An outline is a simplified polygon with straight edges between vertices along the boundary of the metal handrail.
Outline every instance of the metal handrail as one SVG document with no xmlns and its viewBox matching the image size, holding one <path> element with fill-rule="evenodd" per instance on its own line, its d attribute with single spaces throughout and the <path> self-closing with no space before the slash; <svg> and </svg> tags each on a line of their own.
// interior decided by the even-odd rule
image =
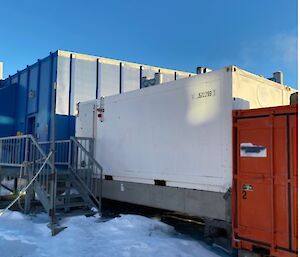
<svg viewBox="0 0 300 257">
<path fill-rule="evenodd" d="M 55 148 L 55 151 L 50 151 L 51 147 L 48 148 L 47 143 L 50 147 L 51 142 L 39 142 L 31 135 L 23 135 L 19 136 L 13 136 L 0 138 L 0 166 L 9 166 L 21 168 L 20 175 L 24 166 L 24 172 L 28 177 L 29 183 L 25 188 L 21 190 L 20 194 L 12 204 L 7 207 L 8 210 L 24 193 L 30 186 L 35 181 L 34 187 L 44 207 L 51 217 L 55 217 L 56 191 L 57 182 L 56 179 L 57 174 L 56 165 L 67 165 L 70 171 L 73 176 L 74 182 L 84 192 L 88 195 L 90 199 L 86 198 L 93 205 L 97 206 L 99 211 L 101 210 L 102 183 L 103 169 L 101 165 L 97 162 L 93 156 L 93 142 L 91 138 L 83 137 L 72 137 L 68 140 L 60 140 L 54 142 L 60 146 Z M 29 211 L 30 207 L 30 197 L 31 191 L 27 191 L 25 202 L 25 211 Z M 54 162 L 53 157 L 58 161 L 64 162 Z M 60 156 L 62 152 L 64 156 Z"/>
<path fill-rule="evenodd" d="M 45 153 L 36 140 L 32 135 L 28 135 L 29 137 L 40 152 L 44 158 L 45 156 L 46 158 L 46 154 Z M 52 169 L 53 167 L 53 166 L 51 162 L 47 163 L 49 164 Z"/>
<path fill-rule="evenodd" d="M 84 188 L 89 194 L 89 195 L 93 196 L 94 199 L 98 202 L 97 198 L 94 196 L 94 194 L 85 183 L 80 177 L 80 176 L 77 175 L 71 167 L 71 170 L 70 170 L 74 176 L 78 179 Z M 100 206 L 100 201 L 99 204 Z"/>
<path fill-rule="evenodd" d="M 3 140 L 7 140 L 19 138 L 19 139 L 26 138 L 27 138 L 32 135 L 28 134 L 25 134 L 27 135 L 12 136 L 6 137 L 1 137 L 0 139 Z"/>
<path fill-rule="evenodd" d="M 93 162 L 101 171 L 101 173 L 103 172 L 103 168 L 94 158 L 82 145 L 82 144 L 78 142 L 78 139 L 91 139 L 89 138 L 72 137 L 70 138 L 78 147 L 82 148 L 80 149 L 84 151 L 83 152 L 89 156 L 89 157 Z"/>
<path fill-rule="evenodd" d="M 70 140 L 56 140 L 55 143 L 65 143 L 70 142 Z M 50 141 L 39 141 L 38 143 L 39 145 L 43 144 L 47 144 L 52 142 Z"/>
<path fill-rule="evenodd" d="M 33 177 L 27 185 L 21 190 L 19 194 L 6 208 L 1 211 L 0 212 L 0 216 L 1 216 L 11 207 L 25 194 L 27 190 L 32 184 L 36 179 L 44 168 L 45 164 L 46 165 L 50 158 L 52 154 L 52 152 L 49 153 L 49 154 L 38 171 Z"/>
<path fill-rule="evenodd" d="M 92 155 L 78 140 L 91 140 L 91 138 L 79 138 L 71 137 L 70 139 L 73 144 L 74 142 L 74 146 L 76 147 L 85 154 L 88 159 L 88 166 L 92 167 L 90 174 L 91 176 L 89 181 L 87 177 L 80 175 L 80 170 L 78 173 L 78 159 L 79 161 L 83 157 L 84 161 L 86 157 L 82 155 L 80 151 L 79 153 L 77 149 L 74 153 L 75 157 L 70 154 L 70 155 L 72 159 L 70 162 L 70 170 L 74 176 L 78 179 L 84 188 L 94 199 L 97 202 L 98 206 L 98 210 L 101 211 L 102 193 L 102 184 L 103 170 L 102 166 L 98 163 Z M 93 174 L 99 175 L 100 175 L 99 180 L 100 178 L 100 186 L 98 186 L 97 179 L 98 181 L 98 177 L 93 177 Z M 95 193 L 96 192 L 98 191 L 98 194 L 99 200 L 97 200 L 97 196 L 96 198 Z M 72 148 L 71 152 L 72 150 L 73 152 L 72 144 L 70 144 L 70 148 Z M 75 168 L 73 168 L 72 164 L 75 164 Z M 80 158 L 78 158 L 78 154 L 82 157 Z M 93 178 L 94 179 L 94 183 L 96 184 L 93 184 Z M 98 174 L 97 170 L 98 172 L 99 170 L 100 174 Z M 92 192 L 94 188 L 95 192 Z M 75 162 L 71 162 L 74 161 L 75 159 Z M 91 147 L 91 145 L 88 146 Z M 87 174 L 89 173 L 84 173 Z"/>
<path fill-rule="evenodd" d="M 28 135 L 28 136 L 39 151 L 44 158 L 48 157 L 47 156 L 36 140 L 32 135 Z M 47 163 L 51 168 L 54 168 L 53 165 L 49 160 L 48 158 Z"/>
<path fill-rule="evenodd" d="M 69 161 L 69 155 L 68 155 L 70 140 L 56 140 L 55 143 L 55 156 L 54 154 L 55 160 L 55 165 L 68 165 Z M 43 141 L 37 143 L 46 151 L 50 151 L 52 142 L 50 141 Z"/>
<path fill-rule="evenodd" d="M 5 137 L 0 138 L 0 165 L 4 166 L 13 167 L 22 167 L 22 166 L 24 162 L 28 163 L 29 162 L 27 154 L 27 152 L 29 149 L 29 142 L 31 142 L 33 146 L 37 149 L 43 158 L 41 158 L 41 160 L 45 158 L 47 156 L 43 150 L 39 145 L 36 140 L 32 135 L 28 134 L 28 135 L 13 136 Z M 48 163 L 52 168 L 52 165 L 49 161 Z M 7 150 L 7 152 L 3 152 L 3 150 Z M 2 160 L 6 158 L 6 162 Z M 1 155 L 4 154 L 4 157 Z"/>
<path fill-rule="evenodd" d="M 43 166 L 43 170 L 47 173 L 48 169 L 54 170 L 54 166 L 48 157 L 50 153 L 45 154 L 45 153 L 36 140 L 32 135 L 22 135 L 20 136 L 15 136 L 0 138 L 0 166 L 12 167 L 16 167 L 20 168 L 20 175 L 23 167 L 24 169 L 24 174 L 28 175 L 30 180 L 34 177 L 41 187 L 46 180 L 48 184 L 48 180 L 49 174 L 44 174 L 39 171 L 38 175 L 36 172 Z M 30 197 L 25 197 L 25 207 L 26 211 L 29 211 L 30 205 Z M 54 192 L 55 188 L 54 186 L 50 191 L 48 185 L 42 192 L 49 196 L 51 192 Z M 44 164 L 48 164 L 47 169 L 44 168 Z M 56 183 L 54 180 L 52 184 Z"/>
<path fill-rule="evenodd" d="M 71 138 L 79 140 L 90 140 L 93 138 L 89 137 L 71 137 Z"/>
<path fill-rule="evenodd" d="M 35 138 L 30 134 L 26 134 L 28 135 L 12 136 L 6 137 L 2 137 L 0 138 L 0 142 L 3 141 L 9 140 L 24 139 L 30 139 L 32 142 L 38 149 L 45 158 L 46 156 L 46 154 L 45 153 L 39 145 Z"/>
</svg>

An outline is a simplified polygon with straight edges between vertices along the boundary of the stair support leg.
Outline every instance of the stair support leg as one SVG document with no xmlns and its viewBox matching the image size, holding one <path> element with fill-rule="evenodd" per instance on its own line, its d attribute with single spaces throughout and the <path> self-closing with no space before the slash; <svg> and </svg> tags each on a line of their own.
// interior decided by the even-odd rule
<svg viewBox="0 0 300 257">
<path fill-rule="evenodd" d="M 25 205 L 24 210 L 25 214 L 29 214 L 30 212 L 31 206 L 31 202 L 33 198 L 34 192 L 33 193 L 33 188 L 34 187 L 30 186 L 27 191 L 25 197 Z"/>
<path fill-rule="evenodd" d="M 14 191 L 13 189 L 15 195 L 17 192 L 18 182 L 18 178 L 14 178 Z"/>
<path fill-rule="evenodd" d="M 34 193 L 33 187 L 32 185 L 27 189 L 25 197 L 25 203 L 24 210 L 25 214 L 29 214 L 30 213 L 31 205 L 31 200 L 33 199 Z M 33 177 L 33 171 L 30 169 L 26 169 L 26 170 L 28 173 L 28 178 L 27 183 L 29 183 Z"/>
<path fill-rule="evenodd" d="M 69 178 L 66 182 L 66 196 L 65 201 L 66 207 L 64 209 L 65 212 L 69 212 L 70 210 L 69 203 L 70 205 L 70 196 L 71 190 L 70 192 L 71 184 Z"/>
</svg>

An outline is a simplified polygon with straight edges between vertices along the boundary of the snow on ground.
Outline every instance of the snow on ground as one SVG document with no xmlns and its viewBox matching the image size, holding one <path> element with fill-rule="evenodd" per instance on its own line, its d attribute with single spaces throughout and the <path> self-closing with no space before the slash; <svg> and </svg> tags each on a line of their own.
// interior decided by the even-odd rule
<svg viewBox="0 0 300 257">
<path fill-rule="evenodd" d="M 0 196 L 3 196 L 11 194 L 11 192 L 6 189 L 5 188 L 0 186 Z"/>
<path fill-rule="evenodd" d="M 188 257 L 192 256 L 203 257 L 218 257 L 220 256 L 212 252 L 206 245 L 179 234 L 174 229 L 174 228 L 159 221 L 136 215 L 126 215 L 103 222 L 95 217 L 89 217 L 81 216 L 63 219 L 62 225 L 69 227 L 54 237 L 51 237 L 50 231 L 47 227 L 48 220 L 46 214 L 40 214 L 34 217 L 27 216 L 17 212 L 8 211 L 0 217 L 0 256 L 3 257 Z"/>
<path fill-rule="evenodd" d="M 9 188 L 13 188 L 14 182 L 14 180 L 10 180 L 4 179 L 1 181 L 1 185 L 2 184 L 8 187 Z M 6 195 L 10 195 L 11 193 L 11 192 L 0 185 L 0 196 Z"/>
</svg>

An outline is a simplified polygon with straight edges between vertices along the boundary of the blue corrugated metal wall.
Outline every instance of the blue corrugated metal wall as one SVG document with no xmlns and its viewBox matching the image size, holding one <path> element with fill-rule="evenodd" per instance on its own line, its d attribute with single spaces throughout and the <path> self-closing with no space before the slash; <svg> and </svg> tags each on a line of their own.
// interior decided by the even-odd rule
<svg viewBox="0 0 300 257">
<path fill-rule="evenodd" d="M 15 100 L 14 125 L 9 127 L 0 126 L 0 135 L 5 136 L 9 134 L 16 134 L 19 132 L 25 134 L 30 133 L 32 130 L 39 141 L 47 141 L 50 139 L 52 91 L 53 83 L 57 81 L 56 112 L 56 136 L 60 139 L 66 139 L 75 134 L 75 120 L 76 106 L 78 102 L 90 100 L 104 96 L 122 93 L 140 88 L 143 76 L 153 77 L 156 72 L 161 72 L 164 76 L 164 82 L 177 79 L 181 76 L 188 76 L 188 74 L 180 74 L 173 70 L 166 71 L 153 67 L 113 60 L 105 60 L 100 57 L 86 56 L 74 53 L 62 51 L 57 51 L 42 59 L 2 81 L 0 86 L 10 88 L 15 84 L 17 88 L 16 93 L 9 95 L 0 91 L 0 97 L 6 100 L 0 102 L 0 115 L 7 116 L 6 109 L 6 101 L 13 102 Z M 10 109 L 10 116 L 13 110 Z"/>
<path fill-rule="evenodd" d="M 18 112 L 17 131 L 27 134 L 30 127 L 28 117 L 35 117 L 35 136 L 41 141 L 45 141 L 49 140 L 49 136 L 51 101 L 51 90 L 53 83 L 56 79 L 55 62 L 56 54 L 51 54 L 42 60 L 38 60 L 38 62 L 31 66 L 27 66 L 26 69 L 18 73 L 20 78 L 19 81 L 19 85 L 22 91 L 17 95 L 19 96 L 18 103 L 26 108 L 18 108 Z"/>
<path fill-rule="evenodd" d="M 35 135 L 39 141 L 46 141 L 50 140 L 51 129 L 52 90 L 54 81 L 57 81 L 57 62 L 58 58 L 56 52 L 41 60 L 39 60 L 34 64 L 2 81 L 1 80 L 2 89 L 0 92 L 0 136 L 4 136 L 15 135 L 19 133 L 26 134 L 31 132 L 32 126 L 29 122 L 34 122 L 34 127 Z M 66 115 L 56 115 L 56 139 L 67 139 L 71 136 L 75 136 L 75 117 Z"/>
<path fill-rule="evenodd" d="M 17 85 L 13 84 L 12 86 L 8 86 L 0 88 L 0 137 L 7 136 L 11 136 L 15 134 L 15 121 L 16 105 L 16 101 L 17 89 L 18 89 Z"/>
<path fill-rule="evenodd" d="M 9 134 L 13 135 L 18 133 L 27 134 L 31 124 L 28 124 L 29 120 L 35 119 L 35 135 L 39 141 L 45 141 L 49 140 L 50 136 L 51 103 L 51 91 L 54 81 L 56 81 L 57 57 L 57 53 L 51 53 L 49 56 L 41 60 L 21 71 L 19 71 L 14 75 L 4 80 L 2 84 L 11 90 L 17 88 L 15 91 L 14 96 L 3 91 L 0 91 L 0 99 L 3 98 L 7 99 L 7 102 L 14 102 L 11 100 L 15 99 L 14 127 L 10 131 L 6 130 L 4 126 L 0 123 L 0 132 L 1 136 L 6 136 Z M 6 103 L 1 100 L 0 107 L 0 115 L 6 115 Z"/>
<path fill-rule="evenodd" d="M 70 137 L 75 135 L 75 116 L 63 115 L 56 115 L 56 128 L 57 126 L 56 133 L 56 139 L 59 140 L 69 139 Z"/>
</svg>

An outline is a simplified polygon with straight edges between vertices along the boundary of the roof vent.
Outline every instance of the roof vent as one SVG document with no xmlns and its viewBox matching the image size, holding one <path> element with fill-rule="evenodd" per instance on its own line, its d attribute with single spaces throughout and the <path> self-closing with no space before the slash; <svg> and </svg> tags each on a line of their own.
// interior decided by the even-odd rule
<svg viewBox="0 0 300 257">
<path fill-rule="evenodd" d="M 291 106 L 293 104 L 298 104 L 298 92 L 296 92 L 290 95 L 290 102 Z"/>
<path fill-rule="evenodd" d="M 271 80 L 280 84 L 283 84 L 283 73 L 280 71 L 275 72 L 273 73 L 273 77 L 271 78 L 268 79 Z"/>
<path fill-rule="evenodd" d="M 274 72 L 273 75 L 273 76 L 275 80 L 275 82 L 280 83 L 278 84 L 283 84 L 283 73 L 280 71 L 276 71 L 278 72 Z"/>
<path fill-rule="evenodd" d="M 146 77 L 142 77 L 142 88 L 148 87 L 160 84 L 162 83 L 162 74 L 159 72 L 158 72 L 154 74 L 154 78 L 150 79 L 149 79 L 145 76 Z"/>
<path fill-rule="evenodd" d="M 211 71 L 212 71 L 212 70 L 205 67 L 202 67 L 200 66 L 196 68 L 196 73 L 198 74 L 202 74 L 207 73 Z"/>
</svg>

